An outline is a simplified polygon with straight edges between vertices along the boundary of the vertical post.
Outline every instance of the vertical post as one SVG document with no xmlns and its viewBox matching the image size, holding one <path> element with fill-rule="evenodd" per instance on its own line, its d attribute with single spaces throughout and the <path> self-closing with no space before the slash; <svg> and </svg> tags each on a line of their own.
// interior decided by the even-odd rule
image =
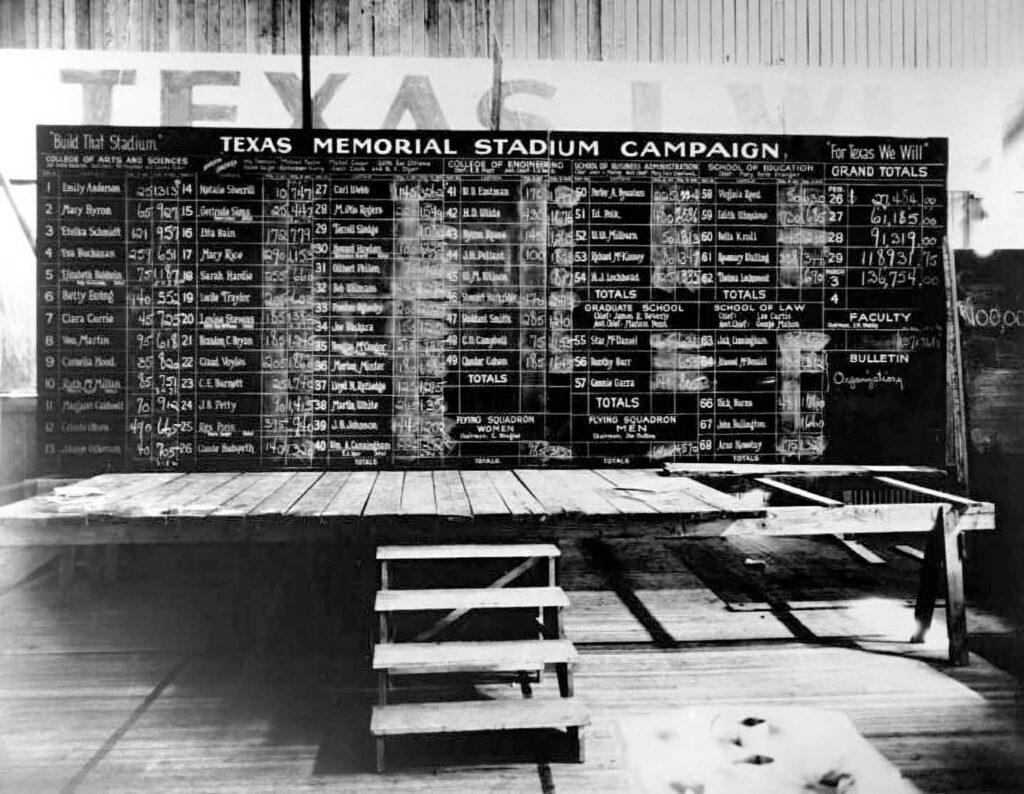
<svg viewBox="0 0 1024 794">
<path fill-rule="evenodd" d="M 919 585 L 915 609 L 916 629 L 910 641 L 914 643 L 922 643 L 932 623 L 933 613 L 943 571 L 945 566 L 946 614 L 950 663 L 956 666 L 968 665 L 968 650 L 962 562 L 960 553 L 956 511 L 944 504 L 939 511 L 933 531 L 929 533 L 920 574 Z"/>
<path fill-rule="evenodd" d="M 563 639 L 563 626 L 560 608 L 556 607 L 544 607 L 543 610 L 544 617 L 543 618 L 544 629 L 543 634 L 545 639 Z"/>
<path fill-rule="evenodd" d="M 555 587 L 557 583 L 556 572 L 556 565 L 555 558 L 548 557 L 548 569 L 547 573 L 548 579 L 547 583 L 549 587 Z M 541 636 L 544 637 L 549 627 L 547 624 L 545 610 L 543 607 L 539 609 L 539 619 L 542 627 Z"/>
<path fill-rule="evenodd" d="M 382 668 L 378 673 L 378 705 L 383 706 L 387 705 L 388 700 L 389 680 L 388 670 Z M 385 753 L 385 739 L 381 736 L 377 736 L 375 740 L 376 752 L 376 773 L 382 773 L 386 770 Z M 380 612 L 379 617 L 379 643 L 389 642 L 388 613 Z M 389 572 L 387 560 L 380 560 L 380 591 L 386 591 L 389 587 Z M 370 544 L 370 548 L 376 548 L 376 542 Z M 372 563 L 366 566 L 372 570 Z"/>
<path fill-rule="evenodd" d="M 379 613 L 375 622 L 375 594 L 378 588 L 377 576 L 376 551 L 378 544 L 378 531 L 375 523 L 370 523 L 364 532 L 356 534 L 352 556 L 359 562 L 355 576 L 355 581 L 350 586 L 354 586 L 355 591 L 347 601 L 353 607 L 352 625 L 355 629 L 354 636 L 360 637 L 363 644 L 363 657 L 371 660 L 376 642 L 389 642 L 388 634 L 393 630 L 384 613 Z M 382 566 L 382 590 L 387 588 L 388 576 L 386 568 Z"/>
<path fill-rule="evenodd" d="M 569 663 L 559 663 L 556 667 L 556 673 L 561 698 L 570 698 L 574 696 L 574 686 L 572 674 Z"/>
<path fill-rule="evenodd" d="M 946 580 L 946 615 L 949 646 L 949 661 L 955 666 L 966 666 L 969 662 L 963 571 L 959 539 L 960 535 L 957 526 L 958 520 L 957 513 L 949 508 L 942 510 L 943 528 L 943 545 Z"/>
<path fill-rule="evenodd" d="M 943 240 L 943 262 L 947 299 L 947 353 L 946 358 L 948 370 L 947 385 L 947 409 L 951 438 L 947 440 L 947 461 L 951 461 L 956 471 L 958 484 L 968 493 L 969 486 L 968 448 L 964 388 L 964 378 L 959 321 L 957 288 L 954 257 L 948 239 Z"/>
<path fill-rule="evenodd" d="M 915 615 L 916 627 L 914 633 L 910 639 L 910 643 L 923 643 L 932 623 L 934 609 L 937 596 L 943 550 L 942 534 L 944 530 L 943 508 L 939 511 L 935 527 L 928 533 L 919 578 L 918 589 L 915 606 Z"/>
<path fill-rule="evenodd" d="M 568 735 L 570 757 L 577 763 L 585 763 L 585 756 L 583 740 L 581 733 L 581 728 L 577 726 L 569 726 L 567 731 Z"/>
<path fill-rule="evenodd" d="M 962 215 L 961 217 L 962 248 L 967 249 L 971 249 L 971 222 L 970 215 L 972 207 L 973 195 L 970 191 L 959 191 Z"/>
<path fill-rule="evenodd" d="M 502 100 L 502 58 L 503 36 L 503 15 L 500 3 L 490 0 L 489 7 L 491 22 L 490 28 L 492 43 L 492 79 L 490 125 L 493 131 L 500 131 Z"/>
<path fill-rule="evenodd" d="M 390 637 L 388 617 L 388 613 L 382 612 L 379 615 L 379 643 L 385 643 L 390 642 Z M 389 587 L 389 581 L 388 560 L 380 560 L 380 591 L 386 591 Z"/>
<path fill-rule="evenodd" d="M 311 54 L 311 0 L 300 0 L 300 49 L 301 71 L 302 111 L 302 127 L 304 131 L 312 131 L 312 100 L 310 66 Z"/>
</svg>

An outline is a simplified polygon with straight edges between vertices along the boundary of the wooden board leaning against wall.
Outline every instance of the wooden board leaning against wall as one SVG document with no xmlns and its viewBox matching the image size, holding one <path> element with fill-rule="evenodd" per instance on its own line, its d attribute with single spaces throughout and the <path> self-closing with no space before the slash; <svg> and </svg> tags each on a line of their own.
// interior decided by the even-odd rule
<svg viewBox="0 0 1024 794">
<path fill-rule="evenodd" d="M 1020 478 L 1024 463 L 1024 257 L 1019 250 L 1004 250 L 982 257 L 968 251 L 956 251 L 958 321 L 960 326 L 967 427 L 967 450 L 971 476 L 971 494 L 998 504 L 1000 533 L 983 541 L 972 539 L 971 552 L 978 570 L 986 570 L 987 576 L 976 579 L 976 587 L 1004 600 L 1019 611 L 1024 603 L 1024 590 L 1019 583 L 1018 568 L 1024 549 L 1018 530 L 1024 520 L 1024 500 L 1020 496 Z"/>
<path fill-rule="evenodd" d="M 1024 258 L 1018 251 L 998 251 L 986 258 L 964 250 L 956 254 L 958 289 L 958 309 L 965 369 L 965 389 L 967 393 L 970 452 L 976 457 L 996 455 L 1010 458 L 1024 456 Z"/>
</svg>

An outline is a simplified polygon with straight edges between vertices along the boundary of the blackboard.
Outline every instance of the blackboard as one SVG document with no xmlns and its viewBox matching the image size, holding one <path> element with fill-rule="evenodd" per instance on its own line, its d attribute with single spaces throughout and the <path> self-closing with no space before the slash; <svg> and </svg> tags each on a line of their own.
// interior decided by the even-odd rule
<svg viewBox="0 0 1024 794">
<path fill-rule="evenodd" d="M 969 445 L 973 455 L 998 454 L 1005 456 L 1024 456 L 1024 252 L 1007 250 L 980 257 L 970 251 L 956 251 L 957 299 L 964 373 Z"/>
<path fill-rule="evenodd" d="M 39 385 L 40 458 L 46 471 L 404 467 L 651 466 L 666 461 L 905 462 L 942 464 L 944 442 L 944 295 L 941 248 L 946 222 L 946 140 L 747 135 L 253 130 L 198 128 L 39 127 L 38 131 Z"/>
</svg>

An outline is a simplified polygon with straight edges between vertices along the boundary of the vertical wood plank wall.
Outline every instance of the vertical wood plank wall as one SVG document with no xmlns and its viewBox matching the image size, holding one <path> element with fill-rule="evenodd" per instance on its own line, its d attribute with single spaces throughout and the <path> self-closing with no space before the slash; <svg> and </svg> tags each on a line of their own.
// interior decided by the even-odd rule
<svg viewBox="0 0 1024 794">
<path fill-rule="evenodd" d="M 487 57 L 498 42 L 507 58 L 671 62 L 716 65 L 918 68 L 1011 68 L 1024 66 L 1024 3 L 1020 0 L 312 0 L 314 54 L 450 57 Z M 117 50 L 274 53 L 296 54 L 299 49 L 298 0 L 0 0 L 0 48 L 109 49 Z"/>
</svg>

